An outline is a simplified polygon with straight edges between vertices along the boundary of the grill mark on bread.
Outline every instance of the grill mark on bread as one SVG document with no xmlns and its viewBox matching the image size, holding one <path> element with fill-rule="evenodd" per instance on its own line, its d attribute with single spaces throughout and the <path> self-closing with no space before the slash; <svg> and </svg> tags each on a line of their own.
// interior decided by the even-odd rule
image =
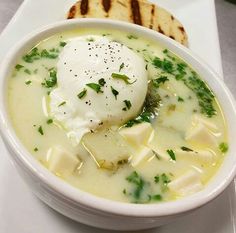
<svg viewBox="0 0 236 233">
<path fill-rule="evenodd" d="M 181 26 L 178 27 L 183 34 L 185 31 L 185 29 Z"/>
<path fill-rule="evenodd" d="M 169 37 L 178 41 L 186 46 L 187 44 L 188 37 L 184 28 L 179 21 L 175 19 L 173 15 L 161 8 L 145 0 L 88 0 L 78 0 L 69 10 L 67 15 L 67 19 L 80 18 L 90 18 L 96 16 L 99 18 L 109 18 L 127 21 L 133 23 L 141 25 L 157 31 Z M 159 15 L 159 11 L 166 13 L 162 23 L 157 22 L 163 18 Z M 125 14 L 117 11 L 123 11 L 124 8 Z M 165 23 L 165 19 L 169 21 Z M 97 11 L 100 12 L 97 16 Z"/>
<path fill-rule="evenodd" d="M 155 5 L 153 4 L 150 6 L 152 7 L 151 10 L 151 16 L 149 28 L 152 29 L 153 27 L 154 18 L 155 12 Z"/>
<path fill-rule="evenodd" d="M 125 7 L 127 6 L 123 3 L 119 1 L 116 2 Z"/>
<path fill-rule="evenodd" d="M 159 32 L 163 34 L 164 34 L 164 32 L 161 27 L 162 26 L 158 25 L 158 32 Z"/>
<path fill-rule="evenodd" d="M 74 5 L 70 8 L 67 19 L 71 19 L 75 18 L 76 10 L 76 5 Z"/>
<path fill-rule="evenodd" d="M 133 21 L 135 24 L 142 25 L 142 21 L 141 17 L 140 8 L 138 0 L 131 0 L 131 4 L 130 2 L 131 6 L 132 14 Z"/>
<path fill-rule="evenodd" d="M 81 1 L 80 9 L 81 15 L 86 15 L 88 12 L 88 0 L 81 0 Z"/>
<path fill-rule="evenodd" d="M 102 4 L 105 11 L 106 12 L 108 13 L 111 7 L 111 1 L 109 0 L 102 0 Z"/>
</svg>

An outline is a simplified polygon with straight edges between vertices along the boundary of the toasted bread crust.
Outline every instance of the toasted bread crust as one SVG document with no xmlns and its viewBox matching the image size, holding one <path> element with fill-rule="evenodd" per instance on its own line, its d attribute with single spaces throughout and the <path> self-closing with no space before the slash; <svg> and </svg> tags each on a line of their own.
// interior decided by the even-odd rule
<svg viewBox="0 0 236 233">
<path fill-rule="evenodd" d="M 157 31 L 177 41 L 186 46 L 187 46 L 188 40 L 187 35 L 183 26 L 173 15 L 164 9 L 154 4 L 152 4 L 145 0 L 80 0 L 71 7 L 68 13 L 67 19 L 80 18 L 107 18 L 125 21 L 137 24 Z"/>
</svg>

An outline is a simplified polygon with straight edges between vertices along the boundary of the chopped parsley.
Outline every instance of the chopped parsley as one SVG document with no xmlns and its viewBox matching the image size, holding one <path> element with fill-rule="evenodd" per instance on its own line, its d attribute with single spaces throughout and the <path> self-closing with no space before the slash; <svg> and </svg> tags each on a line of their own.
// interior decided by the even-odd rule
<svg viewBox="0 0 236 233">
<path fill-rule="evenodd" d="M 164 173 L 163 172 L 160 176 L 159 174 L 154 177 L 154 183 L 160 185 L 161 191 L 164 192 L 168 189 L 167 184 L 171 182 L 170 178 Z"/>
<path fill-rule="evenodd" d="M 130 109 L 132 105 L 130 101 L 129 100 L 125 100 L 122 102 L 124 102 L 126 107 L 122 109 L 125 111 L 129 110 Z"/>
<path fill-rule="evenodd" d="M 159 183 L 160 179 L 160 177 L 161 176 L 157 175 L 154 177 L 154 182 L 157 183 Z"/>
<path fill-rule="evenodd" d="M 52 124 L 53 123 L 53 119 L 48 119 L 47 122 L 47 124 Z"/>
<path fill-rule="evenodd" d="M 119 73 L 124 67 L 124 63 L 122 63 L 119 68 Z"/>
<path fill-rule="evenodd" d="M 178 96 L 178 100 L 177 98 L 178 102 L 184 102 L 184 99 L 182 97 Z"/>
<path fill-rule="evenodd" d="M 44 135 L 44 132 L 42 126 L 39 126 L 38 128 L 38 132 L 42 135 Z"/>
<path fill-rule="evenodd" d="M 80 99 L 81 99 L 85 97 L 87 93 L 87 89 L 84 88 L 83 91 L 82 91 L 76 96 Z"/>
<path fill-rule="evenodd" d="M 142 112 L 139 116 L 134 119 L 132 119 L 125 123 L 127 124 L 123 125 L 126 127 L 132 127 L 133 125 L 141 123 L 146 122 L 150 123 L 151 121 L 151 113 L 149 112 Z"/>
<path fill-rule="evenodd" d="M 104 86 L 106 83 L 105 79 L 103 78 L 102 78 L 98 80 L 99 85 Z"/>
<path fill-rule="evenodd" d="M 59 107 L 60 107 L 66 104 L 66 101 L 61 102 L 58 106 Z"/>
<path fill-rule="evenodd" d="M 176 80 L 180 80 L 191 90 L 196 94 L 201 111 L 201 113 L 209 117 L 215 116 L 216 112 L 213 102 L 214 100 L 214 96 L 212 92 L 208 87 L 205 82 L 198 77 L 197 73 L 193 71 L 183 62 L 179 59 L 170 54 L 169 50 L 164 50 L 163 52 L 167 58 L 161 59 L 159 57 L 155 57 L 152 61 L 152 63 L 155 67 L 160 69 L 164 72 L 170 74 L 175 77 Z M 190 70 L 191 74 L 187 76 L 190 72 L 186 72 Z M 177 100 L 181 102 L 181 99 Z"/>
<path fill-rule="evenodd" d="M 154 85 L 152 81 L 151 81 L 148 86 L 148 90 L 147 93 L 143 107 L 142 112 L 134 119 L 129 120 L 124 126 L 127 127 L 131 127 L 136 124 L 138 124 L 144 122 L 151 122 L 151 119 L 154 119 L 157 115 L 161 100 L 160 96 L 158 93 L 158 89 L 154 87 Z"/>
<path fill-rule="evenodd" d="M 162 196 L 159 194 L 155 194 L 157 195 L 152 195 L 151 194 L 150 199 L 156 201 L 161 201 L 162 200 Z"/>
<path fill-rule="evenodd" d="M 33 82 L 30 80 L 29 80 L 25 81 L 26 86 L 27 85 L 29 85 Z"/>
<path fill-rule="evenodd" d="M 26 68 L 25 70 L 24 68 L 24 72 L 29 75 L 31 74 L 31 71 L 30 70 Z"/>
<path fill-rule="evenodd" d="M 174 151 L 172 150 L 167 150 L 167 152 L 172 160 L 176 161 L 176 157 Z"/>
<path fill-rule="evenodd" d="M 173 73 L 174 69 L 174 67 L 173 63 L 165 58 L 162 61 L 159 57 L 155 57 L 153 60 L 153 62 L 152 62 L 155 67 L 158 68 L 162 69 L 165 72 L 169 73 Z"/>
<path fill-rule="evenodd" d="M 222 153 L 226 153 L 227 152 L 229 148 L 227 143 L 223 142 L 221 144 L 220 142 L 219 148 Z"/>
<path fill-rule="evenodd" d="M 135 186 L 134 190 L 132 196 L 133 194 L 133 196 L 136 200 L 140 200 L 142 192 L 144 188 L 145 183 L 143 179 L 140 177 L 136 171 L 132 172 L 126 179 L 127 181 Z"/>
<path fill-rule="evenodd" d="M 42 58 L 55 59 L 58 57 L 58 54 L 53 52 L 50 52 L 45 49 L 43 50 L 42 50 L 40 55 L 41 55 Z"/>
<path fill-rule="evenodd" d="M 171 183 L 171 181 L 168 176 L 164 173 L 162 174 L 161 175 L 161 181 L 162 181 L 164 185 L 167 185 L 170 181 Z"/>
<path fill-rule="evenodd" d="M 40 55 L 39 51 L 37 47 L 33 47 L 35 48 L 31 49 L 31 51 L 25 55 L 24 55 L 22 59 L 26 62 L 29 63 L 33 63 L 33 61 L 40 59 L 41 56 Z"/>
<path fill-rule="evenodd" d="M 92 38 L 89 38 L 85 39 L 89 42 L 94 42 L 95 40 L 95 39 L 91 37 Z"/>
<path fill-rule="evenodd" d="M 18 72 L 20 70 L 25 66 L 18 64 L 16 64 L 15 68 Z"/>
<path fill-rule="evenodd" d="M 119 92 L 111 86 L 111 89 L 112 93 L 115 97 L 116 100 L 117 98 L 117 94 L 118 96 Z"/>
<path fill-rule="evenodd" d="M 198 99 L 198 102 L 201 109 L 201 113 L 206 115 L 207 117 L 211 117 L 217 114 L 213 104 L 214 98 L 214 96 L 212 92 L 208 87 L 203 80 L 201 80 L 195 72 L 192 72 L 192 76 L 191 76 L 184 80 L 185 85 L 195 93 Z"/>
<path fill-rule="evenodd" d="M 129 77 L 123 74 L 113 73 L 112 72 L 112 76 L 111 74 L 112 78 L 116 79 L 120 79 L 124 81 L 125 83 L 129 85 L 134 83 L 138 80 L 134 80 L 133 82 L 128 81 L 131 79 Z"/>
<path fill-rule="evenodd" d="M 130 39 L 138 39 L 138 37 L 134 35 L 127 35 L 127 38 Z"/>
<path fill-rule="evenodd" d="M 156 79 L 153 79 L 152 82 L 154 87 L 159 88 L 160 84 L 164 84 L 166 81 L 170 81 L 169 80 L 166 76 L 162 76 Z"/>
<path fill-rule="evenodd" d="M 85 85 L 92 89 L 97 93 L 103 93 L 103 91 L 101 89 L 101 85 L 96 83 L 89 83 Z"/>
<path fill-rule="evenodd" d="M 182 145 L 181 150 L 189 152 L 193 152 L 193 150 L 187 147 L 183 146 Z"/>
<path fill-rule="evenodd" d="M 53 68 L 49 70 L 49 76 L 46 80 L 45 78 L 45 82 L 41 84 L 47 88 L 51 88 L 55 86 L 57 83 L 57 72 L 55 68 Z"/>
<path fill-rule="evenodd" d="M 59 45 L 62 47 L 65 47 L 67 43 L 63 41 L 61 41 Z"/>
<path fill-rule="evenodd" d="M 36 148 L 35 146 L 34 151 L 37 152 L 38 150 L 37 146 Z"/>
</svg>

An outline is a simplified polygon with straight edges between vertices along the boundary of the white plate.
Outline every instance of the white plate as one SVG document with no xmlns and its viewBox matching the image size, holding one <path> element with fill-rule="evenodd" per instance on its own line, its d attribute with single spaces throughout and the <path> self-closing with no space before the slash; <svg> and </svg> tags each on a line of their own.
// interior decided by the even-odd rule
<svg viewBox="0 0 236 233">
<path fill-rule="evenodd" d="M 92 228 L 75 222 L 62 216 L 46 206 L 34 196 L 18 175 L 13 166 L 10 162 L 6 151 L 1 140 L 0 141 L 0 233 L 50 233 L 54 232 L 59 233 L 92 233 L 112 232 Z M 189 36 L 190 48 L 209 64 L 217 72 L 222 76 L 222 69 L 217 28 L 216 23 L 214 0 L 152 0 L 170 10 L 184 25 Z M 192 214 L 181 218 L 171 224 L 154 229 L 145 231 L 142 233 L 172 233 L 176 232 L 183 233 L 235 233 L 236 202 L 235 195 L 235 186 L 233 182 L 223 194 L 206 206 L 201 208 Z M 0 59 L 4 57 L 9 48 L 27 33 L 41 26 L 64 18 L 66 10 L 75 0 L 25 0 L 9 24 L 0 37 L 1 50 L 0 51 Z"/>
</svg>

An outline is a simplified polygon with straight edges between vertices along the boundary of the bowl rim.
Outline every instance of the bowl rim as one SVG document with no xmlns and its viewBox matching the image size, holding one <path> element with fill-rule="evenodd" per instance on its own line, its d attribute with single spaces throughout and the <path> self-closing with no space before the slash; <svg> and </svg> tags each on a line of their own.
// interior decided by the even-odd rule
<svg viewBox="0 0 236 233">
<path fill-rule="evenodd" d="M 236 173 L 236 162 L 229 167 L 227 175 L 220 180 L 219 184 L 209 188 L 209 183 L 202 191 L 182 199 L 162 203 L 152 204 L 138 204 L 124 203 L 99 197 L 76 188 L 57 177 L 48 170 L 35 159 L 24 147 L 16 135 L 8 117 L 5 98 L 7 75 L 10 71 L 12 61 L 17 54 L 22 54 L 21 49 L 28 44 L 32 43 L 33 40 L 39 41 L 38 37 L 46 37 L 47 34 L 54 34 L 62 30 L 68 30 L 74 27 L 88 27 L 93 28 L 98 27 L 106 29 L 113 28 L 124 31 L 129 31 L 135 34 L 143 35 L 145 37 L 155 39 L 189 63 L 192 67 L 198 67 L 206 73 L 204 77 L 213 80 L 210 86 L 213 90 L 217 87 L 228 101 L 226 105 L 236 120 L 236 109 L 235 100 L 229 90 L 217 74 L 213 71 L 197 56 L 191 51 L 177 42 L 153 30 L 129 23 L 119 21 L 104 19 L 74 19 L 72 20 L 65 20 L 50 24 L 32 32 L 25 37 L 13 47 L 3 60 L 0 67 L 0 86 L 1 90 L 0 99 L 0 129 L 3 140 L 10 148 L 15 153 L 10 153 L 13 159 L 17 161 L 20 165 L 56 193 L 67 201 L 72 201 L 75 205 L 88 207 L 97 210 L 116 215 L 139 217 L 158 217 L 178 214 L 192 210 L 205 204 L 217 197 L 229 184 L 233 179 Z M 226 155 L 229 156 L 230 152 Z"/>
</svg>

